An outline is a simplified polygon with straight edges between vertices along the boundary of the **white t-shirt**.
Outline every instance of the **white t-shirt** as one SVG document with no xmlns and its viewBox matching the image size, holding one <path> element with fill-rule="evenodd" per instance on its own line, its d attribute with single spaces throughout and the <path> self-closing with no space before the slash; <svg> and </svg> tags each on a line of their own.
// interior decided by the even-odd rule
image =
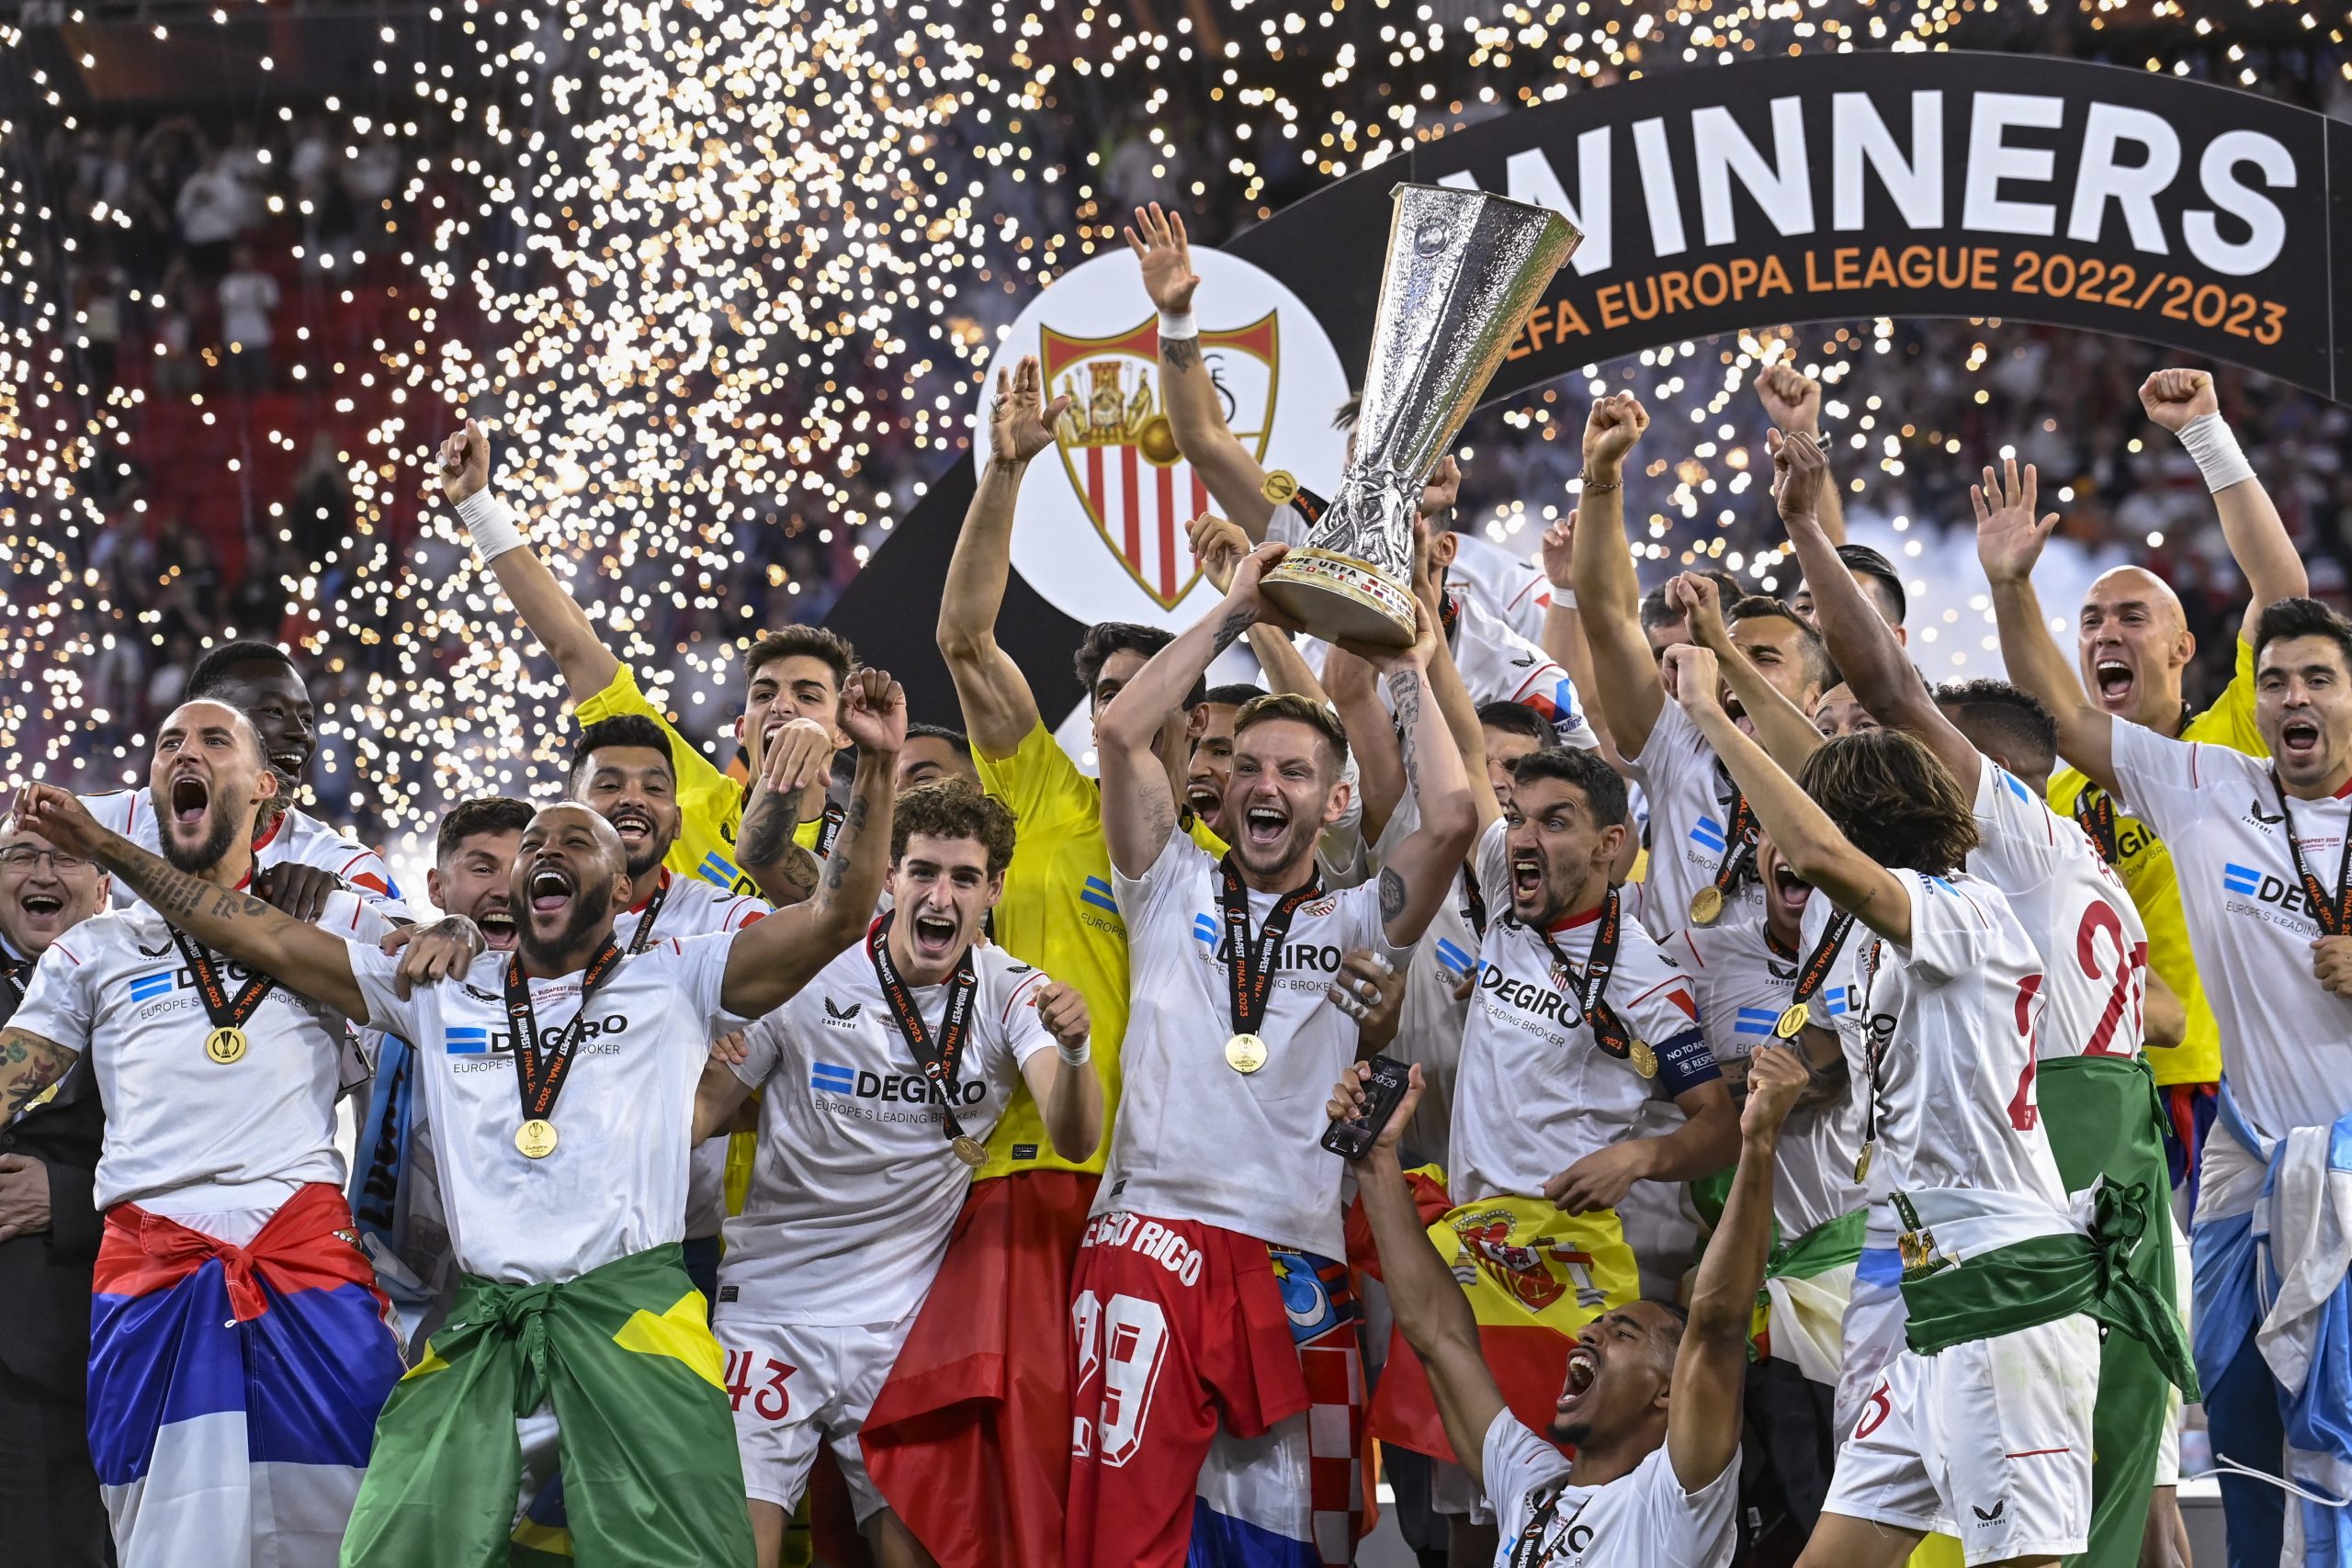
<svg viewBox="0 0 2352 1568">
<path fill-rule="evenodd" d="M 1683 1491 L 1664 1442 L 1628 1474 L 1600 1486 L 1581 1489 L 1572 1483 L 1570 1461 L 1506 1409 L 1498 1414 L 1481 1444 L 1485 1490 L 1495 1509 L 1500 1533 L 1495 1568 L 1508 1568 L 1521 1537 L 1553 1504 L 1541 1527 L 1547 1551 L 1534 1559 L 1541 1568 L 1722 1568 L 1733 1559 L 1739 1464 L 1736 1452 L 1715 1479 L 1695 1493 Z"/>
<path fill-rule="evenodd" d="M 863 941 L 835 958 L 790 1001 L 752 1026 L 749 1057 L 732 1070 L 762 1092 L 758 1151 L 743 1213 L 728 1222 L 717 1309 L 723 1316 L 769 1324 L 862 1325 L 897 1322 L 922 1304 L 970 1184 L 970 1171 L 953 1154 L 936 1096 L 887 1000 Z M 1035 1009 L 1047 976 L 994 946 L 978 946 L 971 953 L 978 983 L 956 1072 L 956 1118 L 966 1136 L 987 1139 L 1021 1080 L 1021 1066 L 1053 1043 Z M 935 1041 L 947 1010 L 950 986 L 914 987 L 912 1001 Z"/>
<path fill-rule="evenodd" d="M 256 866 L 263 871 L 283 863 L 322 868 L 345 882 L 358 897 L 395 920 L 407 921 L 413 918 L 380 854 L 296 807 L 288 807 L 267 833 L 252 846 Z M 159 825 L 147 790 L 124 790 L 80 797 L 96 822 L 152 853 L 162 854 Z M 113 882 L 114 907 L 126 908 L 139 902 L 119 877 Z"/>
<path fill-rule="evenodd" d="M 1692 895 L 1713 883 L 1726 852 L 1736 788 L 1709 743 L 1677 702 L 1667 699 L 1640 754 L 1628 759 L 1649 801 L 1650 844 L 1643 916 L 1652 935 L 1661 940 L 1687 924 Z M 1726 903 L 1725 921 L 1761 907 L 1762 892 L 1753 878 L 1744 877 Z"/>
<path fill-rule="evenodd" d="M 1532 640 L 1520 634 L 1473 597 L 1457 592 L 1452 596 L 1460 612 L 1450 647 L 1465 690 L 1475 706 L 1499 700 L 1521 702 L 1545 715 L 1561 744 L 1577 750 L 1597 750 L 1598 739 L 1586 718 L 1575 687 L 1568 674 Z"/>
<path fill-rule="evenodd" d="M 684 938 L 739 931 L 772 912 L 772 906 L 754 897 L 736 895 L 696 878 L 674 876 L 666 867 L 661 873 L 661 886 L 667 890 L 654 919 L 654 936 Z M 725 1173 L 729 1139 L 722 1134 L 695 1145 L 692 1157 L 685 1235 L 689 1239 L 718 1236 L 725 1219 Z M 647 901 L 616 917 L 615 936 L 626 951 L 640 934 Z"/>
<path fill-rule="evenodd" d="M 1114 873 L 1115 897 L 1130 936 L 1132 1010 L 1122 1048 L 1124 1086 L 1107 1167 L 1091 1213 L 1126 1212 L 1200 1222 L 1330 1258 L 1345 1254 L 1339 1199 L 1343 1162 L 1319 1146 L 1330 1089 L 1358 1051 L 1358 1028 L 1325 995 L 1347 952 L 1370 947 L 1400 965 L 1407 954 L 1386 942 L 1374 884 L 1326 894 L 1299 907 L 1274 959 L 1260 1034 L 1270 1053 L 1261 1070 L 1245 1076 L 1228 1066 L 1223 1052 L 1233 1029 L 1218 861 L 1173 832 L 1159 858 L 1139 880 Z M 1248 898 L 1255 941 L 1278 897 L 1252 890 Z"/>
<path fill-rule="evenodd" d="M 523 1118 L 503 995 L 503 963 L 477 964 L 465 978 L 419 987 L 404 1000 L 394 988 L 398 959 L 354 943 L 350 962 L 374 1022 L 415 1046 L 417 1080 L 431 1126 L 452 1248 L 466 1271 L 503 1283 L 561 1282 L 613 1259 L 683 1239 L 694 1098 L 711 1040 L 748 1021 L 726 1011 L 719 1001 L 731 935 L 658 940 L 647 952 L 622 958 L 597 989 L 577 1053 L 550 1117 L 560 1137 L 555 1151 L 537 1161 L 523 1155 L 513 1141 Z M 529 982 L 537 1026 L 546 1046 L 580 1013 L 582 973 Z"/>
<path fill-rule="evenodd" d="M 2326 1126 L 2352 1108 L 2352 999 L 2324 989 L 2313 976 L 2311 943 L 2321 935 L 2292 861 L 2270 761 L 2210 744 L 2182 742 L 2118 720 L 2111 743 L 2116 774 L 2132 813 L 2149 824 L 2171 848 L 2197 970 L 2219 1026 L 2232 1096 L 2256 1133 L 2275 1140 L 2298 1128 Z M 2344 797 L 2311 802 L 2289 797 L 2287 805 L 2307 868 L 2330 890 L 2340 867 L 2349 802 Z"/>
<path fill-rule="evenodd" d="M 272 341 L 271 314 L 281 301 L 278 285 L 272 276 L 259 271 L 237 271 L 221 277 L 216 291 L 225 342 L 249 348 L 266 348 Z"/>
<path fill-rule="evenodd" d="M 1876 1145 L 1866 1182 L 1873 1245 L 1894 1243 L 1891 1194 L 1944 1188 L 1971 1188 L 2038 1198 L 2058 1214 L 2067 1213 L 2068 1201 L 2038 1112 L 2034 1047 L 2042 979 L 2040 957 L 2000 891 L 1966 872 L 1950 878 L 1894 868 L 1911 906 L 1912 942 L 1906 950 L 1882 940 L 1858 921 L 1846 948 L 1851 984 L 1861 1003 L 1837 1020 L 1858 1095 L 1871 1096 L 1868 1053 L 1877 1055 Z M 1827 897 L 1809 900 L 1803 927 L 1808 952 L 1836 911 Z"/>
<path fill-rule="evenodd" d="M 98 1207 L 130 1201 L 169 1215 L 272 1208 L 307 1182 L 344 1183 L 346 1165 L 335 1144 L 335 1110 L 349 1025 L 340 1013 L 277 984 L 244 1025 L 248 1047 L 241 1060 L 222 1065 L 207 1056 L 205 1043 L 213 1028 L 193 974 L 160 913 L 142 904 L 95 916 L 57 939 L 44 954 L 10 1023 L 89 1055 L 106 1110 L 106 1138 L 95 1181 Z M 369 949 L 392 926 L 376 910 L 346 892 L 331 895 L 317 924 Z M 207 951 L 232 999 L 242 989 L 251 971 Z"/>
<path fill-rule="evenodd" d="M 1684 962 L 1695 986 L 1707 1042 L 1717 1063 L 1743 1061 L 1758 1046 L 1774 1043 L 1777 1021 L 1792 1002 L 1800 972 L 1810 948 L 1788 953 L 1774 946 L 1760 907 L 1727 912 L 1715 926 L 1689 928 L 1665 945 Z M 1864 1206 L 1863 1193 L 1851 1176 L 1861 1142 L 1864 1089 L 1858 1082 L 1843 1099 L 1830 1105 L 1800 1107 L 1790 1111 L 1779 1137 L 1773 1196 L 1775 1217 L 1782 1239 L 1792 1239 L 1822 1224 Z M 1855 1005 L 1847 965 L 1834 964 L 1809 1008 L 1831 1027 Z M 1857 922 L 1845 938 L 1849 947 L 1869 942 L 1871 933 Z"/>
<path fill-rule="evenodd" d="M 2054 815 L 2038 794 L 1987 758 L 1981 764 L 1973 808 L 1982 840 L 1967 860 L 1970 871 L 2001 890 L 2041 958 L 2043 969 L 2042 1009 L 2036 1034 L 2038 1055 L 2044 1060 L 2084 1055 L 2136 1056 L 2143 1043 L 2149 941 L 2136 904 L 2077 824 Z"/>
<path fill-rule="evenodd" d="M 1687 973 L 1628 916 L 1621 912 L 1619 948 L 1604 995 L 1634 1038 L 1650 1043 L 1657 1059 L 1658 1075 L 1651 1079 L 1598 1048 L 1577 1006 L 1568 976 L 1561 975 L 1541 935 L 1513 919 L 1492 914 L 1479 953 L 1479 980 L 1465 1028 L 1451 1134 L 1450 1194 L 1457 1203 L 1500 1195 L 1541 1197 L 1544 1182 L 1587 1155 L 1633 1136 L 1645 1106 L 1654 1097 L 1668 1100 L 1721 1075 L 1701 1030 L 1697 999 Z M 1483 886 L 1508 888 L 1507 829 L 1498 820 L 1480 837 L 1475 863 Z M 1580 977 L 1599 925 L 1598 912 L 1566 920 L 1550 935 Z"/>
<path fill-rule="evenodd" d="M 1457 531 L 1456 554 L 1446 579 L 1525 639 L 1540 643 L 1554 592 L 1538 562 L 1468 531 Z"/>
</svg>

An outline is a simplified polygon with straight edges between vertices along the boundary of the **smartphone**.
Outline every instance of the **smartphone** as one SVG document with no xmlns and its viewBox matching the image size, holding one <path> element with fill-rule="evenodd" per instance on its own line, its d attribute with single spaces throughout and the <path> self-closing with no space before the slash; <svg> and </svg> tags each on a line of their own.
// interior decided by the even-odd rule
<svg viewBox="0 0 2352 1568">
<path fill-rule="evenodd" d="M 1381 1055 L 1370 1059 L 1371 1074 L 1365 1085 L 1368 1101 L 1362 1118 L 1331 1122 L 1320 1140 L 1320 1146 L 1355 1164 L 1367 1157 L 1409 1085 L 1409 1066 Z"/>
</svg>

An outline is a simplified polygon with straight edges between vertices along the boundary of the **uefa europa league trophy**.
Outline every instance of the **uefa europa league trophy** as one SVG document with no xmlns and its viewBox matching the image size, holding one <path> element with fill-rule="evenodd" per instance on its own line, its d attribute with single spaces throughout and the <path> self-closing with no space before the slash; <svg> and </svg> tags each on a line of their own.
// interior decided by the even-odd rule
<svg viewBox="0 0 2352 1568">
<path fill-rule="evenodd" d="M 1411 579 L 1414 525 L 1423 482 L 1482 395 L 1529 313 L 1582 235 L 1551 209 L 1475 191 L 1402 183 L 1396 189 L 1394 217 L 1351 456 L 1337 495 L 1306 546 L 1294 547 L 1263 581 L 1265 598 L 1316 636 L 1376 647 L 1409 647 L 1417 626 Z"/>
</svg>

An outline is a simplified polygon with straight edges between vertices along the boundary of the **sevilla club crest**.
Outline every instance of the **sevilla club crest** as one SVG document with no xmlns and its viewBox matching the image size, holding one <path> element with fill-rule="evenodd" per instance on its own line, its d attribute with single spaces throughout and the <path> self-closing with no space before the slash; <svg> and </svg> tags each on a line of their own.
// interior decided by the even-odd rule
<svg viewBox="0 0 2352 1568">
<path fill-rule="evenodd" d="M 1186 525 L 1211 506 L 1205 488 L 1179 452 L 1158 386 L 1158 323 L 1148 319 L 1130 330 L 1107 337 L 1081 338 L 1044 326 L 1041 334 L 1042 370 L 1048 398 L 1067 394 L 1073 401 L 1054 432 L 1067 478 L 1100 536 L 1139 587 L 1163 609 L 1172 609 L 1200 574 L 1187 542 Z M 1201 333 L 1203 355 L 1228 427 L 1252 457 L 1263 462 L 1280 382 L 1277 314 L 1271 311 L 1246 327 Z"/>
</svg>

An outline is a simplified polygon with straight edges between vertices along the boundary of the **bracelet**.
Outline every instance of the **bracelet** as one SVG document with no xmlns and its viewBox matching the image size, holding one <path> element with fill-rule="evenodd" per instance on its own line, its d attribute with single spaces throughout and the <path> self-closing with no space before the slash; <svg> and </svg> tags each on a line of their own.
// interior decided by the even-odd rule
<svg viewBox="0 0 2352 1568">
<path fill-rule="evenodd" d="M 1589 471 L 1579 473 L 1577 481 L 1582 491 L 1608 491 L 1623 489 L 1623 479 L 1613 481 L 1600 481 L 1590 477 Z"/>
<path fill-rule="evenodd" d="M 1173 313 L 1163 310 L 1159 313 L 1159 334 L 1161 339 L 1186 339 L 1198 337 L 1198 329 L 1195 315 L 1189 310 L 1180 313 Z"/>
<path fill-rule="evenodd" d="M 2256 477 L 2232 429 L 2218 412 L 2200 415 L 2185 424 L 2177 434 L 2182 445 L 2193 459 L 2211 493 Z"/>
<path fill-rule="evenodd" d="M 1062 1063 L 1073 1067 L 1086 1065 L 1091 1059 L 1091 1036 L 1072 1047 L 1063 1044 L 1059 1040 L 1056 1039 L 1056 1048 Z"/>
<path fill-rule="evenodd" d="M 519 514 L 487 486 L 456 503 L 456 512 L 468 529 L 481 556 L 486 561 L 509 551 L 524 547 L 527 542 L 521 530 Z"/>
</svg>

